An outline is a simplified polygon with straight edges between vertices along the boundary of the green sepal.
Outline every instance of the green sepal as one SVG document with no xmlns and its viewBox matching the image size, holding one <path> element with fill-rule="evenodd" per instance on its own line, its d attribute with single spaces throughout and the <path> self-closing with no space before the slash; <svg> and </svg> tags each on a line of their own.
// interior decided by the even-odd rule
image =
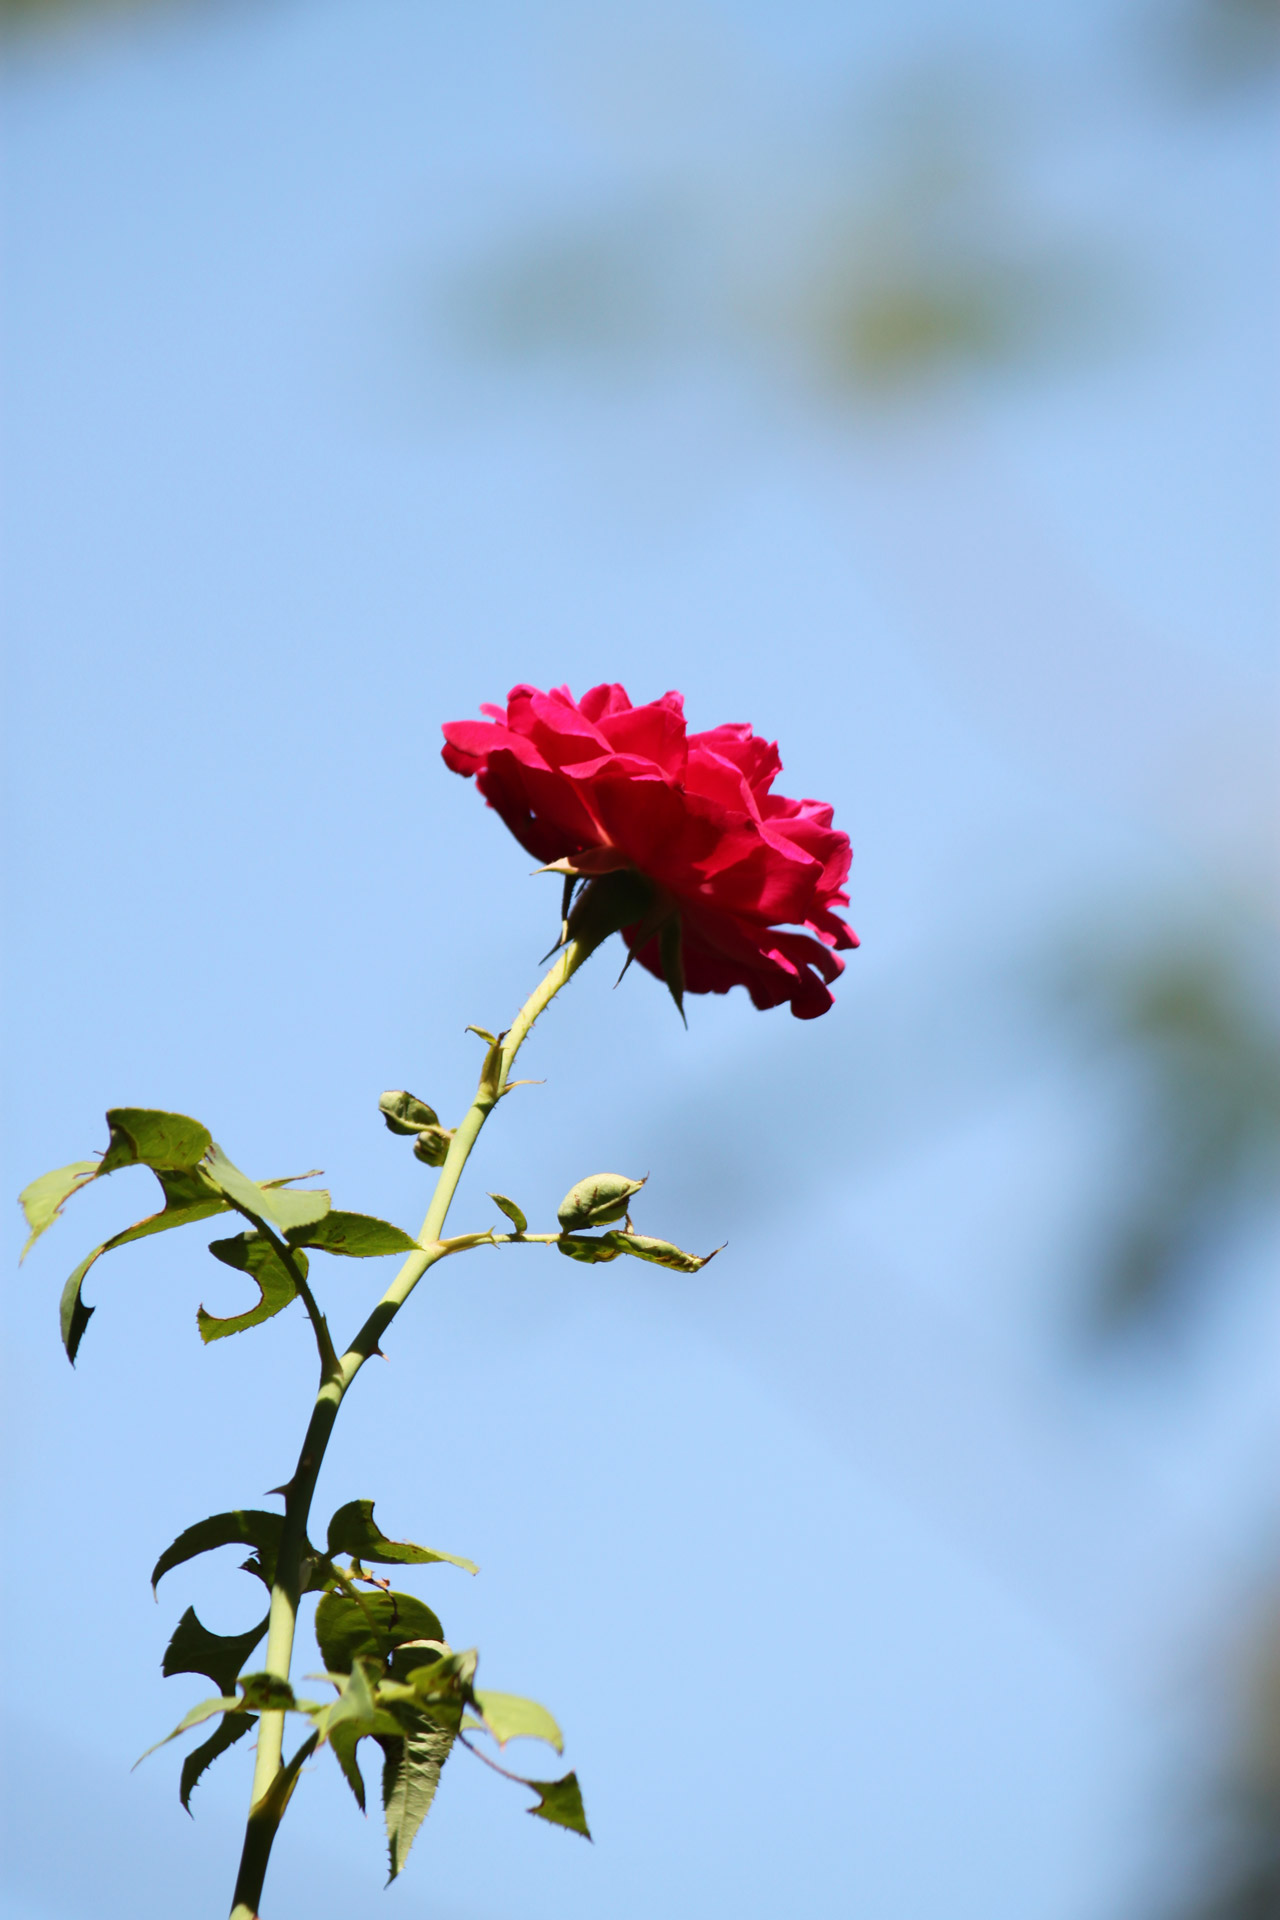
<svg viewBox="0 0 1280 1920">
<path fill-rule="evenodd" d="M 226 1317 L 213 1316 L 201 1305 L 197 1312 L 197 1324 L 202 1339 L 207 1343 L 248 1329 L 264 1322 L 284 1309 L 296 1296 L 296 1284 L 271 1239 L 256 1230 L 209 1244 L 209 1251 L 224 1264 L 249 1274 L 259 1287 L 259 1298 L 256 1305 L 240 1314 Z M 294 1255 L 305 1280 L 307 1272 L 306 1254 L 297 1251 Z"/>
<path fill-rule="evenodd" d="M 564 1233 L 554 1242 L 561 1253 L 580 1262 L 591 1264 L 606 1263 L 618 1258 L 621 1250 L 611 1243 L 611 1235 L 589 1236 Z"/>
<path fill-rule="evenodd" d="M 476 1689 L 473 1695 L 481 1719 L 468 1723 L 489 1732 L 501 1748 L 513 1738 L 535 1738 L 546 1742 L 559 1754 L 563 1753 L 563 1737 L 557 1723 L 547 1710 L 532 1700 L 499 1692 Z"/>
<path fill-rule="evenodd" d="M 29 1230 L 29 1236 L 20 1255 L 20 1264 L 41 1235 L 61 1213 L 68 1198 L 99 1173 L 100 1163 L 95 1161 L 73 1163 L 40 1176 L 21 1191 L 19 1199 Z"/>
<path fill-rule="evenodd" d="M 479 1572 L 477 1566 L 467 1559 L 405 1542 L 392 1541 L 383 1534 L 373 1520 L 374 1500 L 361 1499 L 346 1503 L 334 1513 L 328 1527 L 327 1548 L 329 1555 L 348 1554 L 357 1560 L 381 1564 L 427 1564 L 441 1562 L 452 1564 L 472 1574 Z"/>
<path fill-rule="evenodd" d="M 243 1665 L 262 1639 L 267 1629 L 269 1616 L 265 1616 L 255 1627 L 239 1635 L 223 1636 L 210 1632 L 199 1619 L 194 1608 L 188 1608 L 181 1618 L 162 1659 L 162 1674 L 168 1678 L 186 1672 L 207 1676 L 226 1696 L 234 1690 Z"/>
<path fill-rule="evenodd" d="M 444 1643 L 443 1627 L 434 1611 L 414 1596 L 402 1593 L 376 1592 L 355 1597 L 333 1590 L 325 1592 L 316 1608 L 314 1630 L 325 1668 L 336 1674 L 350 1673 L 356 1660 L 373 1659 L 382 1663 L 406 1643 L 422 1641 Z"/>
<path fill-rule="evenodd" d="M 648 1178 L 634 1179 L 614 1173 L 600 1173 L 577 1182 L 566 1195 L 557 1211 L 558 1224 L 567 1232 L 605 1225 L 625 1218 L 632 1199 L 641 1189 Z"/>
<path fill-rule="evenodd" d="M 286 1236 L 290 1245 L 355 1258 L 366 1258 L 420 1251 L 419 1243 L 402 1229 L 377 1217 L 355 1212 L 332 1210 L 313 1224 L 290 1229 Z"/>
<path fill-rule="evenodd" d="M 589 879 L 569 914 L 566 930 L 569 939 L 591 952 L 613 933 L 629 926 L 644 923 L 654 912 L 659 896 L 654 884 L 634 870 L 624 869 Z"/>
<path fill-rule="evenodd" d="M 670 915 L 663 923 L 659 933 L 659 956 L 664 980 L 686 1028 L 688 1024 L 684 1009 L 685 975 L 683 960 L 683 936 L 681 915 L 677 912 Z"/>
<path fill-rule="evenodd" d="M 576 1773 L 571 1772 L 558 1781 L 543 1781 L 529 1780 L 525 1783 L 539 1795 L 538 1804 L 527 1809 L 530 1814 L 578 1833 L 590 1841 L 592 1837 L 589 1830 Z"/>
<path fill-rule="evenodd" d="M 379 1108 L 389 1130 L 398 1135 L 413 1135 L 425 1128 L 439 1126 L 438 1114 L 430 1105 L 405 1090 L 391 1090 L 383 1093 L 379 1100 Z"/>
<path fill-rule="evenodd" d="M 169 1545 L 157 1562 L 150 1577 L 154 1592 L 160 1579 L 173 1568 L 201 1554 L 228 1545 L 248 1545 L 256 1550 L 242 1570 L 253 1573 L 269 1590 L 272 1586 L 283 1520 L 281 1515 L 265 1510 L 246 1509 L 211 1516 L 186 1529 Z M 302 1561 L 303 1592 L 323 1590 L 328 1579 L 324 1558 L 307 1541 Z"/>
<path fill-rule="evenodd" d="M 488 1195 L 511 1223 L 517 1235 L 522 1235 L 527 1231 L 528 1225 L 527 1217 L 517 1204 L 502 1194 L 492 1192 Z"/>
<path fill-rule="evenodd" d="M 700 1271 L 722 1249 L 718 1248 L 706 1256 L 696 1256 L 688 1253 L 673 1244 L 657 1238 L 614 1229 L 603 1237 L 618 1251 L 677 1271 L 689 1273 Z"/>
<path fill-rule="evenodd" d="M 179 1791 L 182 1807 L 190 1814 L 190 1797 L 196 1785 L 212 1763 L 246 1734 L 256 1723 L 256 1716 L 248 1713 L 226 1712 L 214 1733 L 186 1756 L 181 1770 Z"/>
</svg>

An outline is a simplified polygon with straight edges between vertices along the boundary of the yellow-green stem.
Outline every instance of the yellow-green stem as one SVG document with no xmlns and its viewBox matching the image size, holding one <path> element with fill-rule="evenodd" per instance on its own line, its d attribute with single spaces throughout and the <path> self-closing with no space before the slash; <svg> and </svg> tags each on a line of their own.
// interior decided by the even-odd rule
<svg viewBox="0 0 1280 1920">
<path fill-rule="evenodd" d="M 487 1117 L 504 1091 L 516 1054 L 540 1014 L 586 959 L 591 948 L 572 941 L 561 953 L 502 1039 L 496 1075 L 483 1073 L 475 1099 L 455 1131 L 419 1236 L 420 1249 L 407 1257 L 398 1274 L 337 1363 L 321 1352 L 321 1381 L 295 1470 L 286 1490 L 286 1506 L 271 1602 L 264 1671 L 285 1680 L 289 1679 L 298 1607 L 301 1599 L 303 1551 L 312 1500 L 322 1461 L 341 1403 L 364 1362 L 379 1349 L 379 1340 L 426 1271 L 453 1249 L 439 1238 L 463 1169 Z M 278 1788 L 283 1775 L 296 1773 L 297 1756 L 287 1769 L 281 1759 L 286 1714 L 275 1712 L 260 1715 L 250 1812 L 233 1903 L 232 1920 L 255 1920 L 272 1844 L 288 1798 Z"/>
</svg>

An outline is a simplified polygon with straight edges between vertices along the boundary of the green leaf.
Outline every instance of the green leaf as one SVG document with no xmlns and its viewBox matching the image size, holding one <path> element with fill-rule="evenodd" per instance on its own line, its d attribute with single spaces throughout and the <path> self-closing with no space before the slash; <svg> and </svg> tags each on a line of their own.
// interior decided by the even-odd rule
<svg viewBox="0 0 1280 1920">
<path fill-rule="evenodd" d="M 517 1204 L 504 1195 L 495 1192 L 488 1195 L 512 1224 L 517 1234 L 522 1234 L 527 1231 L 528 1223 L 526 1216 Z"/>
<path fill-rule="evenodd" d="M 513 1738 L 528 1737 L 543 1740 L 559 1754 L 563 1752 L 563 1738 L 557 1723 L 547 1710 L 532 1700 L 499 1692 L 476 1690 L 474 1698 L 483 1718 L 483 1724 L 501 1747 Z"/>
<path fill-rule="evenodd" d="M 456 1731 L 460 1723 L 464 1707 L 474 1704 L 475 1697 L 471 1683 L 476 1669 L 478 1657 L 474 1649 L 460 1652 L 445 1652 L 435 1661 L 417 1666 L 410 1676 L 410 1685 L 416 1700 L 431 1719 Z M 388 1684 L 383 1690 L 383 1696 L 390 1696 L 394 1689 Z"/>
<path fill-rule="evenodd" d="M 334 1514 L 328 1527 L 327 1548 L 329 1555 L 348 1554 L 357 1560 L 380 1564 L 425 1564 L 445 1561 L 473 1574 L 478 1572 L 477 1566 L 467 1559 L 408 1543 L 389 1540 L 373 1522 L 374 1501 L 363 1499 L 347 1503 Z"/>
<path fill-rule="evenodd" d="M 397 1134 L 410 1135 L 439 1124 L 438 1116 L 431 1106 L 405 1090 L 386 1091 L 380 1096 L 379 1107 L 388 1129 Z"/>
<path fill-rule="evenodd" d="M 324 1706 L 314 1718 L 322 1743 L 330 1737 L 335 1727 L 352 1726 L 363 1732 L 370 1731 L 377 1717 L 377 1710 L 369 1678 L 364 1663 L 357 1659 L 343 1680 L 338 1699 Z"/>
<path fill-rule="evenodd" d="M 201 1164 L 201 1170 L 207 1180 L 238 1210 L 260 1225 L 264 1222 L 283 1232 L 312 1225 L 330 1210 L 330 1195 L 324 1190 L 299 1191 L 260 1184 L 251 1180 L 232 1164 L 219 1147 L 212 1145 Z"/>
<path fill-rule="evenodd" d="M 239 1683 L 244 1707 L 265 1711 L 296 1711 L 311 1712 L 316 1704 L 297 1699 L 288 1680 L 266 1672 L 258 1672 L 243 1676 Z"/>
<path fill-rule="evenodd" d="M 165 1208 L 115 1235 L 91 1252 L 71 1274 L 63 1290 L 60 1313 L 63 1342 L 70 1360 L 74 1363 L 83 1334 L 95 1309 L 82 1303 L 82 1285 L 91 1267 L 104 1253 L 147 1236 L 200 1221 L 229 1209 L 227 1200 L 207 1183 L 198 1172 L 187 1169 L 154 1169 L 165 1197 Z"/>
<path fill-rule="evenodd" d="M 20 1196 L 32 1231 L 27 1247 L 47 1228 L 68 1197 L 91 1179 L 137 1163 L 155 1171 L 165 1197 L 164 1209 L 113 1236 L 90 1253 L 76 1268 L 64 1286 L 60 1309 L 63 1343 L 73 1364 L 94 1308 L 84 1304 L 81 1290 L 89 1270 L 104 1253 L 146 1236 L 210 1217 L 245 1199 L 253 1200 L 255 1221 L 265 1218 L 281 1229 L 313 1221 L 328 1210 L 328 1194 L 283 1192 L 283 1180 L 258 1185 L 239 1174 L 212 1144 L 207 1128 L 188 1116 L 150 1109 L 116 1108 L 108 1111 L 109 1143 L 101 1163 L 82 1162 L 40 1178 Z M 209 1167 L 228 1168 L 242 1198 L 234 1201 L 201 1164 L 208 1156 Z"/>
<path fill-rule="evenodd" d="M 325 1668 L 334 1673 L 349 1673 L 357 1658 L 385 1661 L 393 1650 L 415 1640 L 444 1641 L 443 1629 L 437 1615 L 417 1597 L 402 1593 L 376 1592 L 354 1598 L 336 1591 L 325 1592 L 315 1611 L 315 1634 Z"/>
<path fill-rule="evenodd" d="M 290 1229 L 286 1237 L 292 1246 L 320 1250 L 336 1255 L 365 1258 L 420 1251 L 419 1243 L 403 1230 L 381 1219 L 360 1213 L 332 1210 L 314 1224 Z"/>
<path fill-rule="evenodd" d="M 607 1263 L 619 1257 L 620 1249 L 612 1244 L 612 1235 L 591 1236 L 563 1233 L 555 1243 L 561 1253 L 580 1262 L 591 1264 Z"/>
<path fill-rule="evenodd" d="M 681 1272 L 689 1273 L 698 1272 L 722 1249 L 717 1248 L 708 1256 L 695 1256 L 666 1241 L 648 1236 L 614 1230 L 603 1237 L 618 1251 Z"/>
<path fill-rule="evenodd" d="M 578 1182 L 565 1197 L 558 1210 L 558 1222 L 567 1233 L 586 1227 L 603 1225 L 625 1218 L 632 1197 L 644 1186 L 647 1176 L 638 1180 L 613 1173 L 600 1173 Z"/>
<path fill-rule="evenodd" d="M 196 1314 L 201 1339 L 208 1343 L 258 1325 L 282 1311 L 296 1296 L 295 1282 L 271 1241 L 257 1231 L 210 1243 L 209 1251 L 224 1264 L 249 1274 L 258 1285 L 259 1299 L 255 1306 L 238 1315 L 224 1317 L 212 1316 L 201 1304 Z M 295 1255 L 305 1279 L 307 1270 L 306 1255 L 299 1252 Z"/>
<path fill-rule="evenodd" d="M 264 1617 L 254 1628 L 235 1636 L 219 1636 L 205 1628 L 192 1607 L 188 1608 L 180 1620 L 162 1659 L 162 1673 L 168 1678 L 185 1672 L 206 1675 L 225 1695 L 232 1692 L 245 1662 L 261 1640 L 267 1629 L 268 1617 Z"/>
<path fill-rule="evenodd" d="M 118 1108 L 108 1110 L 109 1144 L 99 1169 L 104 1176 L 126 1165 L 144 1164 L 155 1170 L 194 1170 L 212 1147 L 211 1135 L 202 1124 L 187 1116 L 159 1110 Z"/>
<path fill-rule="evenodd" d="M 389 1885 L 402 1870 L 415 1837 L 432 1804 L 444 1764 L 453 1744 L 453 1733 L 423 1722 L 419 1729 L 402 1737 L 379 1737 L 384 1757 L 382 1791 L 389 1851 Z"/>
<path fill-rule="evenodd" d="M 348 1722 L 334 1727 L 330 1733 L 328 1743 L 353 1794 L 362 1813 L 367 1811 L 365 1783 L 358 1763 L 357 1752 L 360 1740 L 366 1736 L 362 1729 Z"/>
<path fill-rule="evenodd" d="M 164 1575 L 175 1567 L 203 1553 L 227 1545 L 250 1545 L 262 1556 L 258 1565 L 251 1568 L 269 1589 L 273 1582 L 275 1563 L 283 1521 L 281 1516 L 269 1510 L 235 1510 L 210 1517 L 183 1531 L 162 1554 L 154 1567 L 151 1577 L 153 1592 Z"/>
<path fill-rule="evenodd" d="M 256 1805 L 254 1811 L 275 1824 L 282 1819 L 295 1787 L 301 1769 L 318 1744 L 318 1736 L 314 1731 L 302 1744 L 289 1761 L 277 1772 L 262 1798 Z"/>
<path fill-rule="evenodd" d="M 99 1173 L 99 1161 L 73 1163 L 40 1176 L 23 1189 L 18 1198 L 30 1231 L 20 1257 L 21 1262 L 39 1237 L 61 1212 L 68 1198 Z"/>
<path fill-rule="evenodd" d="M 389 1658 L 390 1677 L 393 1682 L 401 1684 L 412 1684 L 414 1674 L 421 1668 L 437 1664 L 443 1658 L 448 1656 L 447 1644 L 442 1641 L 425 1638 L 405 1642 L 393 1650 Z"/>
<path fill-rule="evenodd" d="M 225 1696 L 203 1701 L 191 1709 L 170 1733 L 147 1749 L 133 1765 L 138 1766 L 152 1753 L 190 1729 L 210 1718 L 216 1713 L 238 1712 L 242 1710 L 242 1701 L 234 1696 Z"/>
<path fill-rule="evenodd" d="M 213 1762 L 246 1734 L 256 1722 L 256 1716 L 248 1713 L 226 1712 L 217 1729 L 209 1738 L 187 1755 L 182 1767 L 180 1779 L 180 1800 L 184 1809 L 190 1814 L 190 1797 L 198 1781 Z"/>
<path fill-rule="evenodd" d="M 558 1781 L 546 1781 L 529 1780 L 525 1783 L 539 1794 L 538 1804 L 526 1810 L 532 1815 L 569 1829 L 591 1840 L 576 1773 L 571 1772 Z"/>
</svg>

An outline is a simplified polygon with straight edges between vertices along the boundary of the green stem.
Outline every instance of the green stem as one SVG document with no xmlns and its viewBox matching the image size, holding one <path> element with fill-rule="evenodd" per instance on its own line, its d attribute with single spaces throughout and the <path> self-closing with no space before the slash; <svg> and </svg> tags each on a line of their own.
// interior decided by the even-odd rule
<svg viewBox="0 0 1280 1920">
<path fill-rule="evenodd" d="M 311 1504 L 323 1459 L 343 1399 L 366 1360 L 379 1350 L 380 1339 L 427 1270 L 455 1248 L 439 1238 L 464 1167 L 486 1119 L 505 1091 L 516 1054 L 540 1014 L 588 957 L 592 946 L 573 942 L 564 949 L 503 1036 L 496 1057 L 490 1049 L 474 1101 L 456 1129 L 420 1233 L 420 1250 L 411 1254 L 342 1357 L 329 1365 L 322 1347 L 322 1379 L 292 1479 L 286 1488 L 286 1505 L 270 1611 L 264 1671 L 285 1680 L 289 1678 L 298 1609 L 302 1593 L 304 1555 Z M 282 1765 L 284 1712 L 261 1714 L 249 1816 L 231 1920 L 255 1920 L 273 1841 L 288 1798 L 282 1783 L 291 1791 L 300 1760 Z"/>
</svg>

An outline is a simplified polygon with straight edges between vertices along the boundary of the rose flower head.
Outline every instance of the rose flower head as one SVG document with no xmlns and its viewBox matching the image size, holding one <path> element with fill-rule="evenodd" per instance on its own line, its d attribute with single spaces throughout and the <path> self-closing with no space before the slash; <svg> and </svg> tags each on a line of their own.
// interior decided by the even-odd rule
<svg viewBox="0 0 1280 1920">
<path fill-rule="evenodd" d="M 838 952 L 858 946 L 857 936 L 834 909 L 848 905 L 849 840 L 832 826 L 832 807 L 818 801 L 789 799 L 770 790 L 782 766 L 776 748 L 739 723 L 688 734 L 679 692 L 634 707 L 622 685 L 597 685 L 576 702 L 566 686 L 544 692 L 525 684 L 512 689 L 505 709 L 485 704 L 486 720 L 448 723 L 443 758 L 453 771 L 475 778 L 481 792 L 526 851 L 566 878 L 566 904 L 579 881 L 584 883 L 563 934 L 591 945 L 621 929 L 631 957 L 667 983 L 682 1012 L 682 993 L 722 992 L 741 984 L 761 1010 L 788 1002 L 796 1017 L 816 1018 L 833 1004 L 829 986 L 844 968 Z"/>
</svg>

